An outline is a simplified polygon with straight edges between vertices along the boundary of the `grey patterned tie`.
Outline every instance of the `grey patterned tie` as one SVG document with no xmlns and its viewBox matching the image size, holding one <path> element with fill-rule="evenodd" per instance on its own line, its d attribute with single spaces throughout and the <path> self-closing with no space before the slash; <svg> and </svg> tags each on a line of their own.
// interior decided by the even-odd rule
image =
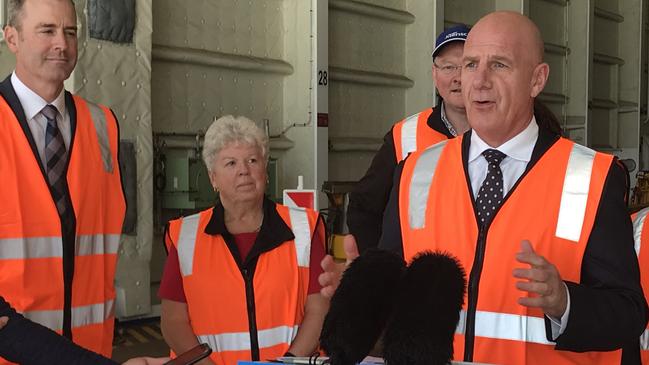
<svg viewBox="0 0 649 365">
<path fill-rule="evenodd" d="M 64 215 L 67 205 L 65 201 L 66 179 L 64 174 L 65 170 L 67 157 L 65 145 L 61 134 L 58 128 L 56 118 L 58 111 L 53 105 L 47 105 L 41 110 L 41 114 L 46 118 L 47 122 L 45 137 L 45 156 L 46 164 L 45 164 L 47 176 L 59 214 Z"/>
<path fill-rule="evenodd" d="M 477 213 L 479 221 L 479 225 L 482 229 L 492 220 L 496 211 L 501 204 L 503 199 L 503 179 L 502 172 L 499 165 L 506 156 L 504 153 L 495 149 L 488 149 L 481 152 L 488 163 L 488 168 L 487 175 L 479 190 L 476 201 Z"/>
</svg>

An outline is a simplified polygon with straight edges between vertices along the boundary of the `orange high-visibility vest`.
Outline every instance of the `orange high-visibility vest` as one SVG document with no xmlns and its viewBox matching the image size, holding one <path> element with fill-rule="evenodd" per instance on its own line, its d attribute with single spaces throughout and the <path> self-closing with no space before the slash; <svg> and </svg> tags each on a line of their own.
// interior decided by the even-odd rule
<svg viewBox="0 0 649 365">
<path fill-rule="evenodd" d="M 514 259 L 522 240 L 529 240 L 538 254 L 548 258 L 556 266 L 564 280 L 579 282 L 582 258 L 593 226 L 604 183 L 613 158 L 560 138 L 522 178 L 497 212 L 484 238 L 480 237 L 470 192 L 463 167 L 461 149 L 462 137 L 443 142 L 417 153 L 406 160 L 400 185 L 399 198 L 404 256 L 407 261 L 423 250 L 445 250 L 456 256 L 467 270 L 472 270 L 478 245 L 483 246 L 483 263 L 475 311 L 473 361 L 483 363 L 525 365 L 546 364 L 615 364 L 620 362 L 621 351 L 578 353 L 554 350 L 554 343 L 547 340 L 543 312 L 536 308 L 527 308 L 518 304 L 516 299 L 524 293 L 516 289 L 512 269 L 522 266 Z M 461 360 L 464 354 L 468 298 L 463 307 L 454 343 L 455 358 Z"/>
<path fill-rule="evenodd" d="M 76 128 L 72 139 L 67 174 L 67 183 L 76 221 L 76 237 L 71 312 L 73 342 L 110 358 L 112 351 L 114 316 L 114 278 L 118 247 L 125 211 L 125 205 L 118 162 L 118 125 L 112 113 L 108 108 L 90 103 L 74 95 L 76 110 Z M 7 301 L 26 317 L 61 333 L 63 324 L 64 296 L 63 266 L 62 261 L 63 241 L 60 218 L 40 166 L 40 159 L 34 154 L 14 113 L 4 99 L 0 98 L 0 174 L 3 186 L 0 192 L 0 290 Z"/>
<path fill-rule="evenodd" d="M 412 152 L 421 150 L 441 141 L 448 139 L 447 136 L 429 127 L 427 123 L 428 118 L 433 112 L 434 108 L 429 108 L 402 120 L 394 125 L 393 130 L 393 140 L 395 148 L 395 157 L 397 163 L 403 160 Z"/>
<path fill-rule="evenodd" d="M 634 230 L 635 250 L 638 256 L 642 286 L 645 294 L 645 298 L 649 298 L 647 294 L 649 291 L 649 248 L 643 247 L 643 245 L 649 245 L 649 224 L 646 224 L 647 215 L 649 212 L 649 208 L 645 208 L 632 216 Z M 649 323 L 647 327 L 640 338 L 640 347 L 642 363 L 645 364 L 649 364 Z"/>
<path fill-rule="evenodd" d="M 217 365 L 236 365 L 239 360 L 262 360 L 273 359 L 283 355 L 296 335 L 304 315 L 304 309 L 308 292 L 311 243 L 317 224 L 318 214 L 311 209 L 291 208 L 277 204 L 275 209 L 295 235 L 294 240 L 284 242 L 277 247 L 260 255 L 253 273 L 239 268 L 222 236 L 203 233 L 212 216 L 213 208 L 184 218 L 171 221 L 168 230 L 171 243 L 177 250 L 191 326 L 200 343 L 208 343 L 213 351 L 210 357 Z M 253 348 L 259 352 L 259 359 L 252 359 Z M 251 328 L 249 319 L 256 323 L 256 328 Z"/>
</svg>

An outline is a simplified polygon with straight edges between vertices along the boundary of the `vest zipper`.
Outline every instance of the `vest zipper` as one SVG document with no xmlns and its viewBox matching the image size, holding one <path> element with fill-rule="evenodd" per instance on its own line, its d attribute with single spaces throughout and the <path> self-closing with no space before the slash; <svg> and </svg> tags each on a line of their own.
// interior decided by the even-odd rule
<svg viewBox="0 0 649 365">
<path fill-rule="evenodd" d="M 486 244 L 486 233 L 488 226 L 479 229 L 478 240 L 477 239 L 476 250 L 473 266 L 471 270 L 469 281 L 467 294 L 468 296 L 468 301 L 465 325 L 465 338 L 464 361 L 472 362 L 473 360 L 475 333 L 475 320 L 478 296 L 480 279 L 483 266 L 485 248 Z"/>
<path fill-rule="evenodd" d="M 73 215 L 70 211 L 72 207 L 70 203 L 68 210 L 67 217 L 60 217 L 62 230 L 62 252 L 63 280 L 63 293 L 64 299 L 62 335 L 71 341 L 74 340 L 72 333 L 72 292 L 74 272 L 75 262 L 75 252 L 76 226 L 76 222 Z"/>
<path fill-rule="evenodd" d="M 473 358 L 475 337 L 475 319 L 476 313 L 480 278 L 484 262 L 484 253 L 486 249 L 486 238 L 488 230 L 491 224 L 496 218 L 499 211 L 529 172 L 541 158 L 554 144 L 559 138 L 557 137 L 546 150 L 542 150 L 539 156 L 535 157 L 536 150 L 538 146 L 535 146 L 531 159 L 522 175 L 516 181 L 509 191 L 504 197 L 502 202 L 495 211 L 491 219 L 485 227 L 479 229 L 474 260 L 469 279 L 467 294 L 468 300 L 465 327 L 465 340 L 464 361 L 472 362 Z M 464 139 L 462 142 L 463 150 L 462 154 L 463 162 L 463 166 L 466 182 L 470 193 L 476 224 L 479 222 L 475 200 L 469 175 L 468 165 L 466 157 L 468 153 L 469 144 L 465 144 Z"/>
<path fill-rule="evenodd" d="M 252 361 L 258 361 L 260 360 L 258 336 L 256 321 L 256 317 L 253 282 L 253 275 L 249 273 L 248 269 L 244 268 L 241 271 L 245 283 L 246 297 L 246 302 L 249 325 L 251 355 Z"/>
</svg>

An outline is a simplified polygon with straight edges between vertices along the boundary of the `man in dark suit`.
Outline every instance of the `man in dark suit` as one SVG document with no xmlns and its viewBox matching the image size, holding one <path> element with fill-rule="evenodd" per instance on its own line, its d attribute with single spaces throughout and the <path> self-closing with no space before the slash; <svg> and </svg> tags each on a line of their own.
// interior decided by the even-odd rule
<svg viewBox="0 0 649 365">
<path fill-rule="evenodd" d="M 0 198 L 0 286 L 3 295 L 27 318 L 47 326 L 80 345 L 109 357 L 112 351 L 115 294 L 114 287 L 114 273 L 125 207 L 117 158 L 119 135 L 117 121 L 109 108 L 89 102 L 64 90 L 64 83 L 77 63 L 77 25 L 74 4 L 71 0 L 9 0 L 8 5 L 8 23 L 4 30 L 5 42 L 16 58 L 15 71 L 0 84 L 0 175 L 3 181 Z"/>
<path fill-rule="evenodd" d="M 456 139 L 443 142 L 410 156 L 397 170 L 393 192 L 385 214 L 380 247 L 397 251 L 408 260 L 424 249 L 444 250 L 456 255 L 470 274 L 467 297 L 456 335 L 456 358 L 468 361 L 508 364 L 615 364 L 621 361 L 621 348 L 637 341 L 647 322 L 647 307 L 639 281 L 638 263 L 634 253 L 632 229 L 624 201 L 624 170 L 614 158 L 575 144 L 539 126 L 533 115 L 534 98 L 544 89 L 550 68 L 543 60 L 543 43 L 538 29 L 528 18 L 514 12 L 496 12 L 483 17 L 472 29 L 465 44 L 462 77 L 463 93 L 471 131 Z M 628 357 L 626 363 L 639 364 L 639 358 Z"/>
<path fill-rule="evenodd" d="M 13 362 L 34 365 L 84 365 L 88 364 L 99 365 L 118 365 L 114 361 L 81 347 L 58 335 L 46 327 L 30 321 L 17 312 L 0 295 L 0 356 L 4 357 Z M 140 357 L 127 360 L 123 365 L 163 365 L 169 358 L 158 358 Z"/>
</svg>

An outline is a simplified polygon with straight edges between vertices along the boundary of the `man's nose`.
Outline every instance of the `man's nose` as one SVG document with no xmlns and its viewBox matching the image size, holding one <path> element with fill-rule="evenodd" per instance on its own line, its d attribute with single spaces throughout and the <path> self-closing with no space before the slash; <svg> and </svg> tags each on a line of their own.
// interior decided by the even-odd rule
<svg viewBox="0 0 649 365">
<path fill-rule="evenodd" d="M 484 65 L 480 65 L 474 72 L 473 83 L 473 87 L 478 89 L 485 88 L 489 88 L 491 84 L 490 83 L 490 75 L 488 67 Z"/>
<path fill-rule="evenodd" d="M 460 71 L 455 72 L 451 80 L 452 83 L 461 84 L 461 68 Z"/>
<path fill-rule="evenodd" d="M 54 45 L 55 49 L 63 51 L 67 49 L 68 47 L 69 40 L 68 40 L 64 31 L 57 31 L 54 37 Z"/>
</svg>

